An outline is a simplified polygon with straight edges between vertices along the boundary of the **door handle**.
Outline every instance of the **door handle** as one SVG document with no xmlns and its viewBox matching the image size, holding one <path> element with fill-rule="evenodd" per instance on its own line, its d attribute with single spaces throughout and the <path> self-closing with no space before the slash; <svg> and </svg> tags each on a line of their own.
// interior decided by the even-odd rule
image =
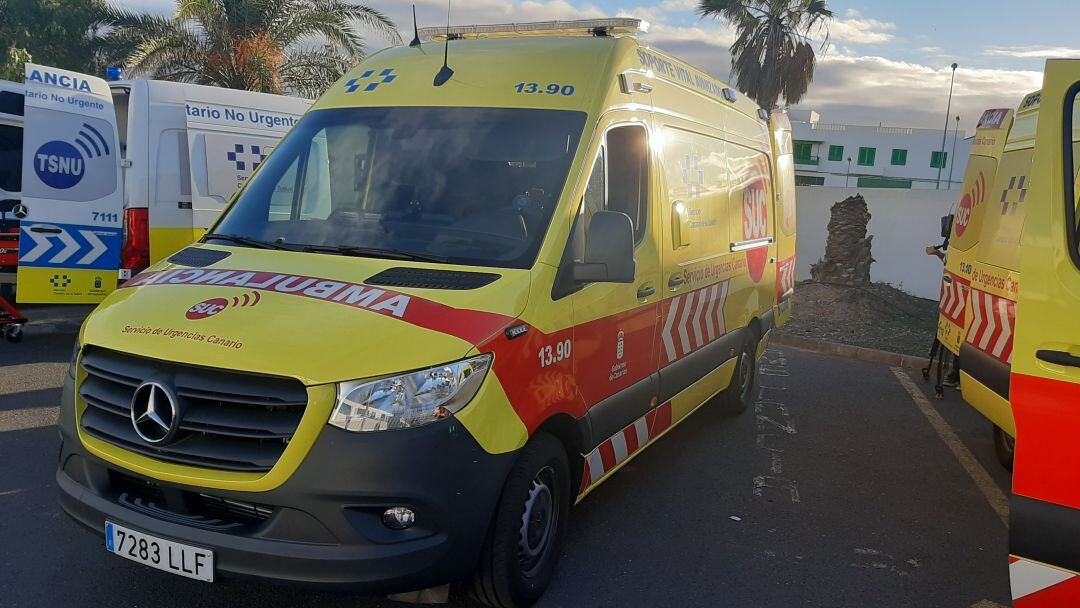
<svg viewBox="0 0 1080 608">
<path fill-rule="evenodd" d="M 1038 350 L 1036 356 L 1039 360 L 1053 364 L 1071 367 L 1080 367 L 1080 357 L 1075 356 L 1063 351 L 1049 350 Z"/>
<path fill-rule="evenodd" d="M 680 286 L 684 284 L 685 280 L 681 275 L 676 274 L 670 277 L 668 283 L 669 288 L 673 290 L 677 290 Z"/>
<path fill-rule="evenodd" d="M 637 293 L 637 299 L 645 299 L 654 295 L 656 291 L 654 287 L 650 284 L 646 284 L 639 287 Z"/>
</svg>

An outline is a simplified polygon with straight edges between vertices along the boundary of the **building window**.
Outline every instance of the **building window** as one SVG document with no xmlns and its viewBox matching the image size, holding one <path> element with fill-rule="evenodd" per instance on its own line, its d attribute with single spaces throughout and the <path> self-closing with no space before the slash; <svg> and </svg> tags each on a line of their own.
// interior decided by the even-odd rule
<svg viewBox="0 0 1080 608">
<path fill-rule="evenodd" d="M 906 165 L 907 159 L 907 155 L 908 151 L 905 149 L 893 149 L 892 152 L 891 165 L 901 166 Z"/>
<path fill-rule="evenodd" d="M 844 153 L 844 146 L 840 145 L 830 145 L 829 149 L 828 158 L 829 161 L 842 161 Z"/>
<path fill-rule="evenodd" d="M 863 166 L 874 166 L 876 159 L 876 148 L 866 147 L 860 147 L 859 150 L 858 161 L 858 165 Z"/>
<path fill-rule="evenodd" d="M 948 159 L 948 153 L 935 151 L 936 152 L 932 152 L 931 161 L 931 168 L 943 168 L 946 166 Z"/>
<path fill-rule="evenodd" d="M 795 186 L 820 186 L 824 185 L 825 178 L 822 176 L 800 175 L 796 174 L 795 179 Z"/>
<path fill-rule="evenodd" d="M 814 154 L 814 142 L 796 141 L 793 144 L 794 159 L 797 164 L 804 164 L 817 165 L 819 160 Z"/>
</svg>

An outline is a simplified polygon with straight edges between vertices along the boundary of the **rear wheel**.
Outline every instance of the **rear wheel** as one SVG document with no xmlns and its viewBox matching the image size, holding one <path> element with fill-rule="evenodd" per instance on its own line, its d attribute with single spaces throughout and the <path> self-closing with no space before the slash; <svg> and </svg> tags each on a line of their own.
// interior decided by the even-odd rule
<svg viewBox="0 0 1080 608">
<path fill-rule="evenodd" d="M 717 397 L 719 409 L 725 414 L 734 415 L 740 414 L 746 410 L 755 399 L 757 386 L 757 341 L 752 337 L 747 337 L 743 344 L 730 385 Z"/>
<path fill-rule="evenodd" d="M 1015 439 L 995 424 L 994 429 L 994 444 L 997 457 L 1002 466 L 1007 470 L 1012 471 L 1013 467 L 1015 447 Z"/>
<path fill-rule="evenodd" d="M 553 576 L 571 504 L 569 470 L 566 452 L 561 443 L 551 435 L 540 433 L 533 437 L 524 447 L 505 484 L 472 585 L 472 595 L 483 603 L 496 608 L 518 608 L 530 606 L 540 598 Z"/>
</svg>

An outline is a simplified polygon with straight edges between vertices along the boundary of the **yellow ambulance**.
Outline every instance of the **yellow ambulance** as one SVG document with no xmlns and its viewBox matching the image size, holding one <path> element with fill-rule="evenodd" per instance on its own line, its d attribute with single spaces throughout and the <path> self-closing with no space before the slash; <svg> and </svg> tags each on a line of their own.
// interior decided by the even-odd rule
<svg viewBox="0 0 1080 608">
<path fill-rule="evenodd" d="M 1080 236 L 1077 181 L 1080 156 L 1080 60 L 1051 60 L 1046 63 L 1033 160 L 1030 170 L 1031 190 L 1020 206 L 1027 206 L 1023 231 L 1020 267 L 1023 280 L 1018 291 L 1010 396 L 1017 435 L 1010 514 L 1010 575 L 1014 605 L 1018 608 L 1054 608 L 1080 605 L 1080 468 L 1078 463 L 1077 434 L 1080 419 L 1080 325 L 1075 318 L 1080 306 Z"/>
<path fill-rule="evenodd" d="M 999 460 L 1007 469 L 1012 467 L 1015 431 L 1009 393 L 1018 291 L 1020 283 L 1021 236 L 1031 184 L 1031 166 L 1041 94 L 1034 92 L 1025 96 L 1017 110 L 991 109 L 984 112 L 978 125 L 961 192 L 953 217 L 946 268 L 943 275 L 939 308 L 938 338 L 944 347 L 959 357 L 960 385 L 964 399 L 989 419 L 994 425 L 994 443 Z"/>
<path fill-rule="evenodd" d="M 61 456 L 57 473 L 61 504 L 72 517 L 104 537 L 108 551 L 143 564 L 206 582 L 234 574 L 368 591 L 441 593 L 451 583 L 472 581 L 472 594 L 491 606 L 526 606 L 538 599 L 552 577 L 571 507 L 641 451 L 706 403 L 737 414 L 754 399 L 757 361 L 773 328 L 791 313 L 796 230 L 790 126 L 783 114 L 769 114 L 726 84 L 634 38 L 646 25 L 632 18 L 433 29 L 422 43 L 389 49 L 367 58 L 324 95 L 277 147 L 202 240 L 135 276 L 91 314 L 80 333 L 63 399 Z"/>
</svg>

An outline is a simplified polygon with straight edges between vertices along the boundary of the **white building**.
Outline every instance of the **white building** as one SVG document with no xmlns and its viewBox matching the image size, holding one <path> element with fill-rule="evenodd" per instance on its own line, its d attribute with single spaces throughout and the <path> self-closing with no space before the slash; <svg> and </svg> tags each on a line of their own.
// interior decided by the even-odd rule
<svg viewBox="0 0 1080 608">
<path fill-rule="evenodd" d="M 951 120 L 945 146 L 945 154 L 941 154 L 942 130 L 883 126 L 866 126 L 821 122 L 818 112 L 808 110 L 791 110 L 790 114 L 793 130 L 795 164 L 797 185 L 873 188 L 960 188 L 972 142 L 963 130 L 957 131 L 956 122 Z"/>
</svg>

